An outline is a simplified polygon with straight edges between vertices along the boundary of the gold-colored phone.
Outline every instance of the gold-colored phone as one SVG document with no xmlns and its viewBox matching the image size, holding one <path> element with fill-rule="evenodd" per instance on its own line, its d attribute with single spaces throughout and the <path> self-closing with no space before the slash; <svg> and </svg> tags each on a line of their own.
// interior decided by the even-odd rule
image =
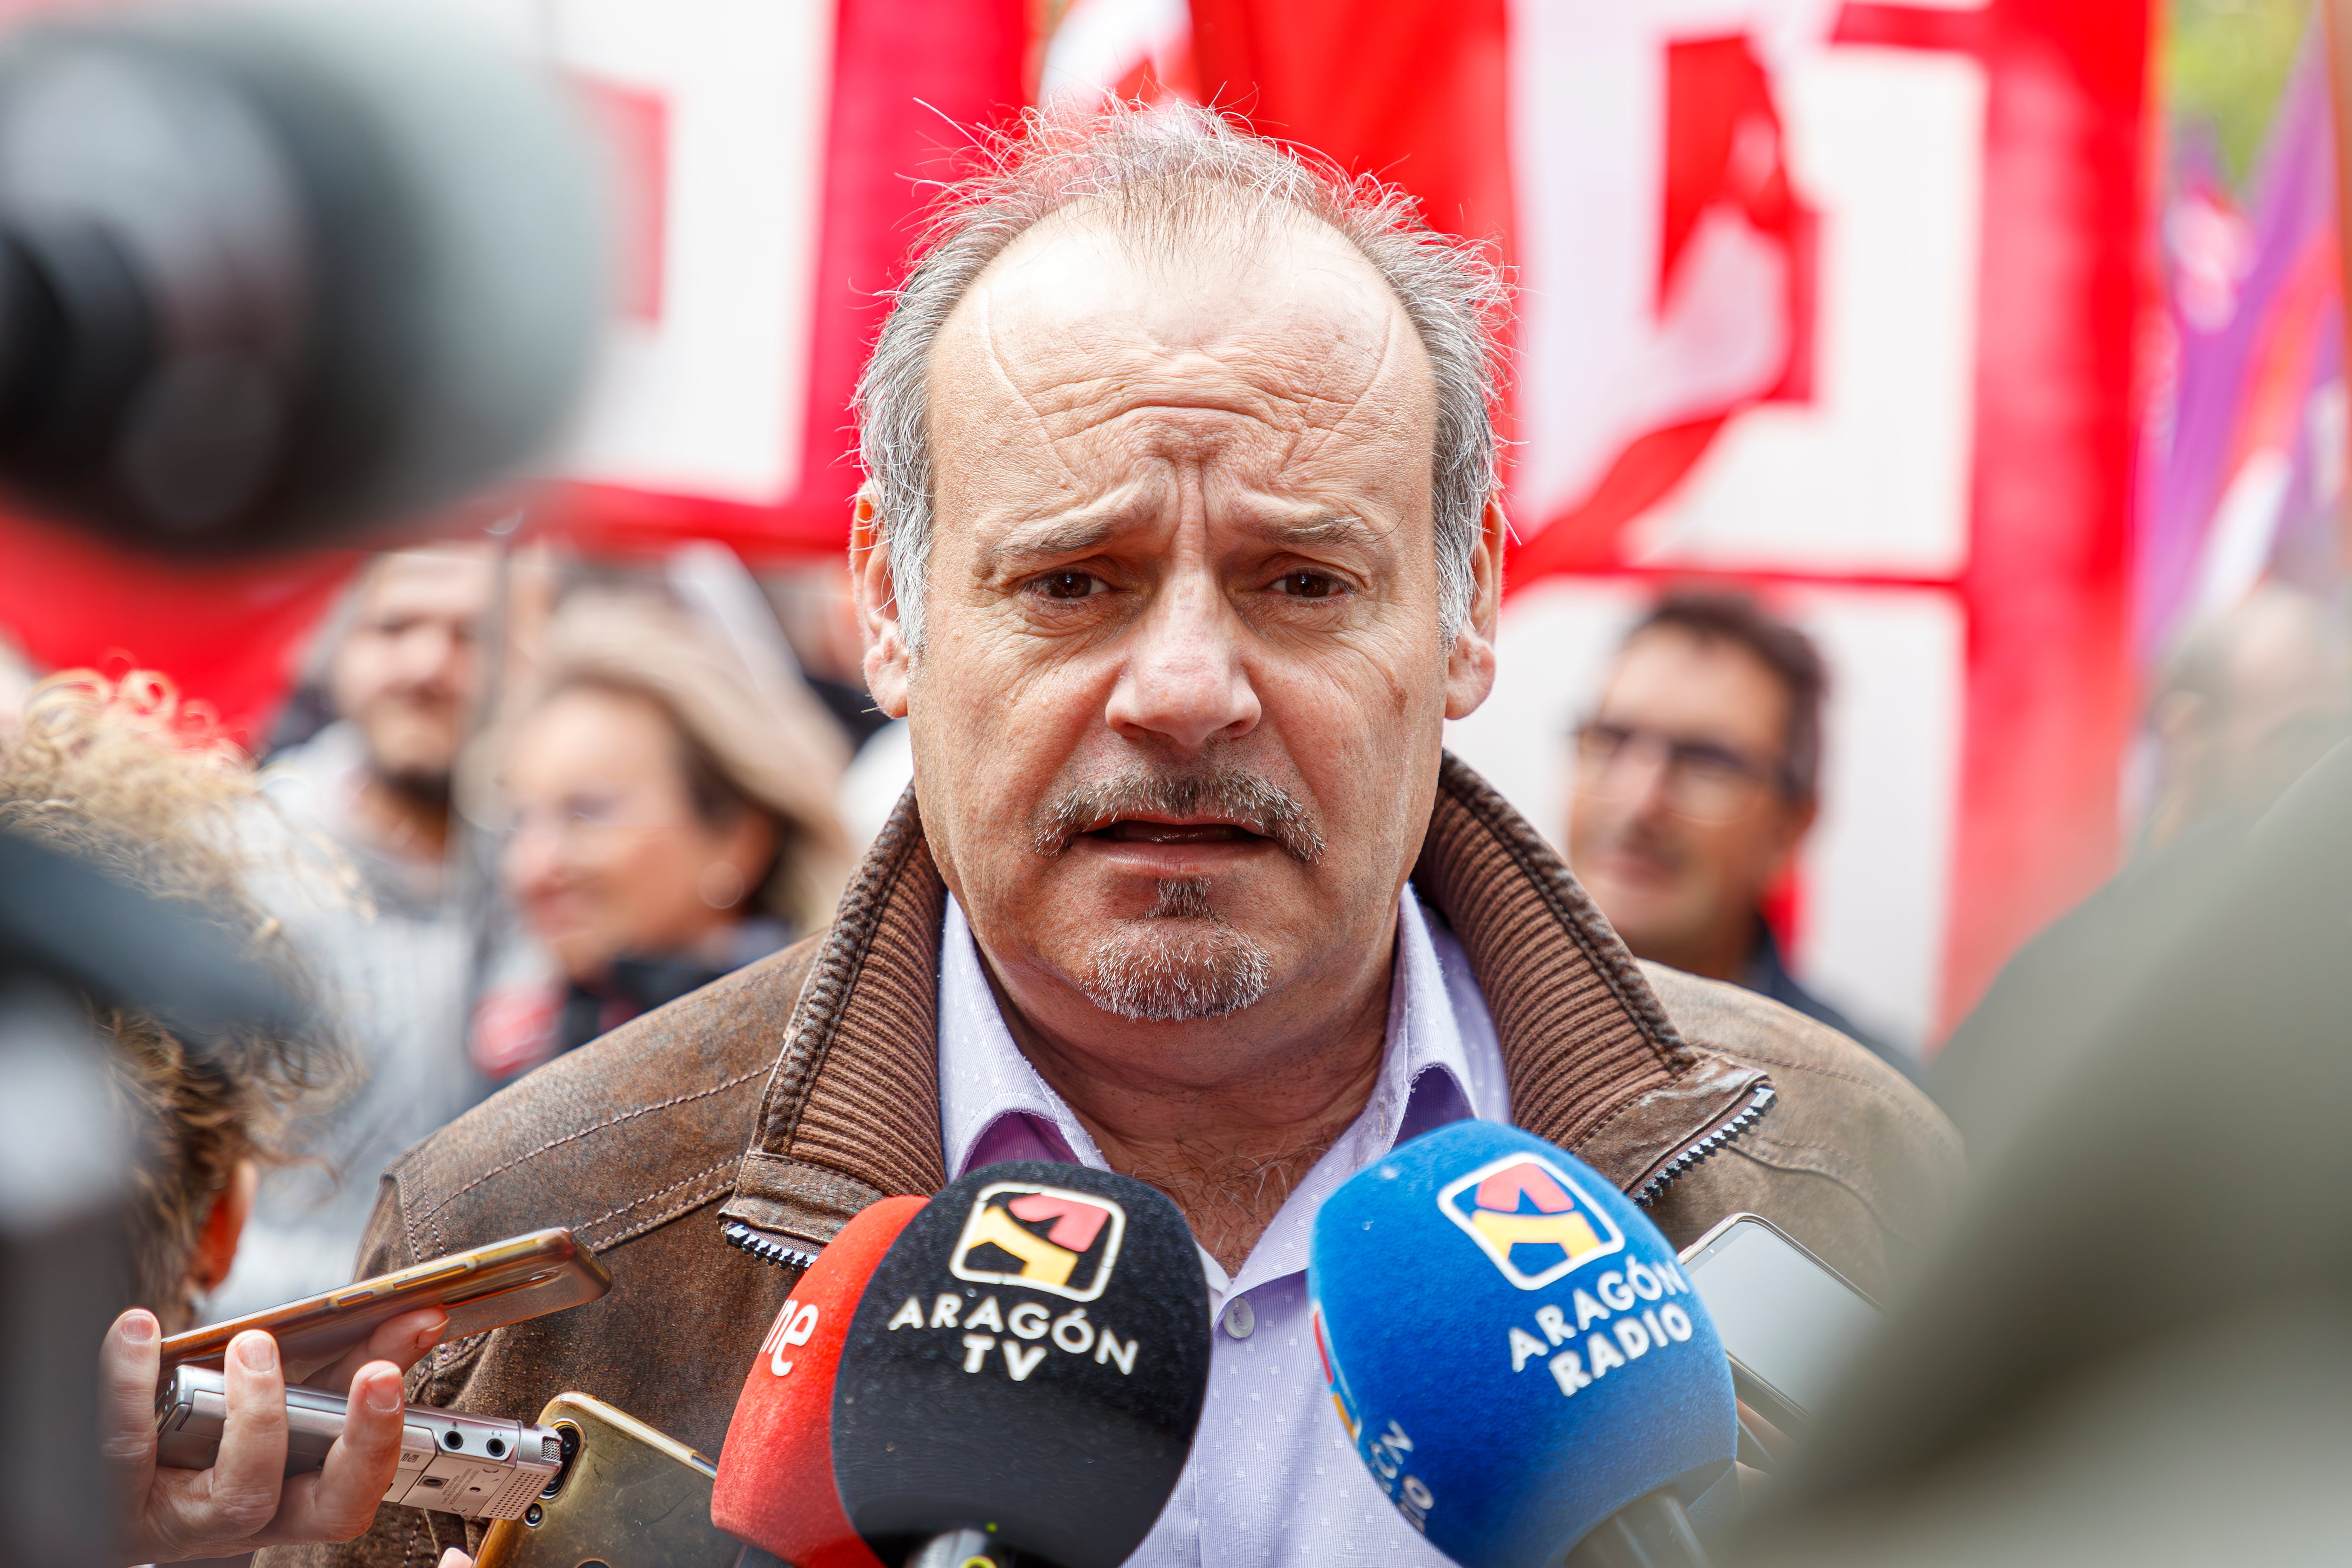
<svg viewBox="0 0 2352 1568">
<path fill-rule="evenodd" d="M 326 1363 L 367 1340 L 378 1326 L 404 1313 L 427 1307 L 442 1307 L 449 1315 L 442 1343 L 597 1300 L 610 1290 L 610 1274 L 569 1229 L 546 1229 L 449 1255 L 302 1300 L 167 1337 L 161 1347 L 164 1376 L 179 1364 L 217 1364 L 236 1334 L 255 1328 L 273 1334 L 288 1364 Z"/>
<path fill-rule="evenodd" d="M 554 1429 L 562 1440 L 565 1465 L 552 1486 L 518 1519 L 503 1520 L 489 1528 L 478 1558 L 478 1568 L 737 1568 L 747 1549 L 710 1523 L 710 1506 L 717 1467 L 709 1458 L 625 1413 L 585 1394 L 567 1392 L 553 1398 L 540 1414 L 539 1424 Z M 763 1554 L 752 1553 L 752 1563 L 773 1563 Z"/>
</svg>

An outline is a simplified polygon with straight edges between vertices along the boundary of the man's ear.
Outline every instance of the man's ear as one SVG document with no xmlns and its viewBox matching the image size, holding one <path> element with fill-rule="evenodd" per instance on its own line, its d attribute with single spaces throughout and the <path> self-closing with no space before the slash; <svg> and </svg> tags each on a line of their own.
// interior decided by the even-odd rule
<svg viewBox="0 0 2352 1568">
<path fill-rule="evenodd" d="M 195 1294 L 207 1296 L 227 1279 L 253 1205 L 259 1175 L 257 1163 L 248 1159 L 237 1162 L 200 1226 L 190 1265 L 190 1281 Z"/>
<path fill-rule="evenodd" d="M 1495 642 L 1502 583 L 1502 560 L 1509 528 L 1498 496 L 1490 496 L 1482 514 L 1479 533 L 1471 555 L 1473 591 L 1470 606 L 1448 655 L 1446 717 L 1452 721 L 1466 717 L 1483 704 L 1493 688 L 1496 667 Z"/>
<path fill-rule="evenodd" d="M 849 554 L 849 569 L 863 647 L 863 674 L 876 710 L 895 720 L 908 715 L 908 656 L 887 552 L 883 541 L 872 484 L 862 488 L 854 502 Z"/>
</svg>

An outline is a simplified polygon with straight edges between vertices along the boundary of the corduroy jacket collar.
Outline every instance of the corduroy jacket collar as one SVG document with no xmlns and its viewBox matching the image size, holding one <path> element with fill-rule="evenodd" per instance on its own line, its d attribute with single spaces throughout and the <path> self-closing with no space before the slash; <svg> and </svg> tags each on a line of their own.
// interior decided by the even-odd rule
<svg viewBox="0 0 2352 1568">
<path fill-rule="evenodd" d="M 1466 951 L 1498 1029 L 1517 1123 L 1575 1152 L 1640 1201 L 1651 1200 L 1679 1174 L 1753 1123 L 1774 1092 L 1761 1068 L 1692 1047 L 1677 1034 L 1622 942 L 1549 846 L 1471 769 L 1448 754 L 1413 879 L 1423 900 L 1445 915 Z M 931 1193 L 945 1184 L 937 1084 L 937 972 L 946 894 L 909 789 L 845 896 L 824 950 L 803 986 L 722 1219 L 734 1244 L 779 1262 L 803 1264 L 861 1207 L 889 1193 Z"/>
</svg>

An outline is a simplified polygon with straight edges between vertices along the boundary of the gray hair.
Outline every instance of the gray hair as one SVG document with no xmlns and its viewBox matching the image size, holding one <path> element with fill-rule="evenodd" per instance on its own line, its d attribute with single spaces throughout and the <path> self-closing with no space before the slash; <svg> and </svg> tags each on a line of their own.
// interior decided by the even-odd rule
<svg viewBox="0 0 2352 1568">
<path fill-rule="evenodd" d="M 1495 329 L 1507 300 L 1505 282 L 1482 247 L 1432 231 L 1410 195 L 1369 176 L 1350 179 L 1335 166 L 1259 138 L 1214 110 L 1179 104 L 1149 109 L 1122 105 L 1077 116 L 1030 113 L 1021 136 L 1003 144 L 988 171 L 950 187 L 918 260 L 897 294 L 856 390 L 861 447 L 909 649 L 921 647 L 928 556 L 934 534 L 934 470 L 928 421 L 929 361 L 940 331 L 982 272 L 1024 232 L 1060 208 L 1083 200 L 1104 203 L 1119 231 L 1149 239 L 1195 238 L 1213 224 L 1256 239 L 1296 214 L 1320 220 L 1348 238 L 1388 284 L 1416 330 L 1431 367 L 1436 409 L 1431 484 L 1443 642 L 1450 643 L 1468 615 L 1475 588 L 1471 564 L 1486 503 L 1497 483 L 1496 439 L 1489 414 L 1498 381 Z"/>
</svg>

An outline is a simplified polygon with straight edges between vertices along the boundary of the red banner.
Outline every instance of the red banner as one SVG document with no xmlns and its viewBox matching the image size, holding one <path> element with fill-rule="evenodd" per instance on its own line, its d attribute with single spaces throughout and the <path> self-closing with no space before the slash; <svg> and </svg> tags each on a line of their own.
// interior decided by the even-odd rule
<svg viewBox="0 0 2352 1568">
<path fill-rule="evenodd" d="M 1195 92 L 1284 137 L 1415 191 L 1436 223 L 1494 243 L 1521 284 L 1508 415 L 1517 547 L 1497 699 L 1452 739 L 1549 831 L 1559 798 L 1559 737 L 1648 584 L 1685 574 L 1747 581 L 1812 630 L 1833 666 L 1829 793 L 1795 902 L 1800 966 L 1887 1035 L 1929 1040 L 1975 997 L 2018 942 L 2104 877 L 2115 859 L 2116 777 L 2133 697 L 2123 628 L 2147 36 L 2147 0 L 1991 0 L 1980 6 L 1793 0 L 1637 0 L 1604 8 L 1520 0 L 1072 0 L 1051 37 L 1032 38 L 1024 0 L 708 0 L 691 26 L 656 8 L 557 0 L 560 67 L 591 83 L 644 220 L 602 381 L 537 521 L 603 549 L 719 538 L 755 559 L 838 549 L 856 481 L 849 392 L 935 180 L 968 159 L 975 128 L 1003 124 L 1034 68 L 1052 100 L 1114 88 Z M 181 576 L 36 530 L 0 531 L 0 617 L 45 664 L 121 657 L 157 665 L 244 722 L 279 689 L 288 646 L 341 570 L 324 559 Z"/>
</svg>

